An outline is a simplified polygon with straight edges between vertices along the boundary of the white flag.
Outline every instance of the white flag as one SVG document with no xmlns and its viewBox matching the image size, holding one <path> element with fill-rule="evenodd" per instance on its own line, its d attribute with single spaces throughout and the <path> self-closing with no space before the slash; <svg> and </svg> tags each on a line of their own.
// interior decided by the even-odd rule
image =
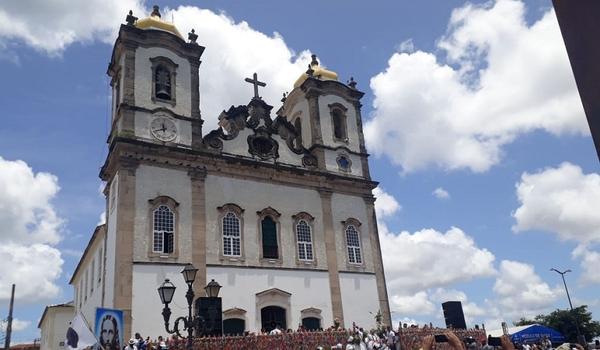
<svg viewBox="0 0 600 350">
<path fill-rule="evenodd" d="M 67 331 L 65 344 L 67 349 L 71 350 L 75 350 L 84 349 L 94 345 L 98 342 L 94 335 L 88 327 L 83 317 L 80 313 L 77 313 L 73 320 L 70 323 L 70 325 Z"/>
</svg>

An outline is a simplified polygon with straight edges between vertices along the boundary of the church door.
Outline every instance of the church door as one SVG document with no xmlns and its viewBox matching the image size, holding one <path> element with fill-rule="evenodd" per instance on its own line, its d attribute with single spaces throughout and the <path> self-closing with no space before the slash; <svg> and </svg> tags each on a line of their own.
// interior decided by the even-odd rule
<svg viewBox="0 0 600 350">
<path fill-rule="evenodd" d="M 263 258 L 272 259 L 278 259 L 278 247 L 276 225 L 275 221 L 271 217 L 267 216 L 261 221 L 262 236 Z"/>
<path fill-rule="evenodd" d="M 302 319 L 302 323 L 303 327 L 307 330 L 312 330 L 310 331 L 318 330 L 321 328 L 320 321 L 320 319 L 315 317 L 306 317 Z"/>
<path fill-rule="evenodd" d="M 287 330 L 286 317 L 286 309 L 276 306 L 268 306 L 261 309 L 261 322 L 262 328 L 268 332 L 275 328 L 276 324 L 282 330 Z"/>
<path fill-rule="evenodd" d="M 230 318 L 232 319 L 227 319 L 223 321 L 223 334 L 232 336 L 243 335 L 243 334 L 245 330 L 245 320 L 236 318 Z"/>
</svg>

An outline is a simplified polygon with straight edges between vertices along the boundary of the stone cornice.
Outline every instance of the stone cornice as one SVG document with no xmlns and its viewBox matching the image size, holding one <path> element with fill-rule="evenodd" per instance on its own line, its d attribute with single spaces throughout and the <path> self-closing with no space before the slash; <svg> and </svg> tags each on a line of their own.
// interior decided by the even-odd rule
<svg viewBox="0 0 600 350">
<path fill-rule="evenodd" d="M 209 175 L 213 174 L 238 178 L 303 187 L 310 187 L 316 190 L 339 192 L 361 196 L 370 195 L 372 190 L 378 183 L 366 179 L 280 164 L 261 162 L 252 159 L 226 155 L 200 150 L 162 145 L 126 138 L 116 137 L 111 144 L 111 150 L 100 172 L 100 178 L 108 180 L 118 167 L 123 167 L 122 163 L 137 164 L 144 164 L 181 169 L 189 173 L 195 171 L 205 172 Z"/>
</svg>

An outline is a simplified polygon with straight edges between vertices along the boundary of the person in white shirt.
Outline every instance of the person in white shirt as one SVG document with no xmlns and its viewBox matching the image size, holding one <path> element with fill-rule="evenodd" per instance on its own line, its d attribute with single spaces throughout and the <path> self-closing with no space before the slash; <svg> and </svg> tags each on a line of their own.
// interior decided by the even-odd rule
<svg viewBox="0 0 600 350">
<path fill-rule="evenodd" d="M 128 345 L 124 347 L 124 350 L 138 350 L 137 346 L 134 344 L 136 344 L 136 340 L 134 339 L 130 339 Z"/>
</svg>

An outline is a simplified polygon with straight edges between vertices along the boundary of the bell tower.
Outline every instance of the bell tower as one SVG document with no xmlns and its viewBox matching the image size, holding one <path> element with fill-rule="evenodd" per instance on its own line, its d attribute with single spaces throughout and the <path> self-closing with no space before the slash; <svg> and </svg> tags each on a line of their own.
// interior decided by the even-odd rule
<svg viewBox="0 0 600 350">
<path fill-rule="evenodd" d="M 321 67 L 315 54 L 312 59 L 307 71 L 298 78 L 294 85 L 294 89 L 284 99 L 284 104 L 280 113 L 286 116 L 295 128 L 299 135 L 296 143 L 300 144 L 311 151 L 317 159 L 319 170 L 370 179 L 369 170 L 362 126 L 361 107 L 360 100 L 364 93 L 356 89 L 356 82 L 352 79 L 346 84 L 339 82 L 337 73 Z"/>
<path fill-rule="evenodd" d="M 136 262 L 176 265 L 191 261 L 202 267 L 194 252 L 204 251 L 192 245 L 192 231 L 201 235 L 202 227 L 191 217 L 201 217 L 202 211 L 197 209 L 204 199 L 200 194 L 204 174 L 184 166 L 174 170 L 172 158 L 157 163 L 157 156 L 174 153 L 184 154 L 202 149 L 202 120 L 199 105 L 199 68 L 204 47 L 197 44 L 198 35 L 192 30 L 185 40 L 173 23 L 162 20 L 159 7 L 155 5 L 149 17 L 139 19 L 130 11 L 120 28 L 112 53 L 107 72 L 112 90 L 111 129 L 108 138 L 109 152 L 100 173 L 101 179 L 106 182 L 106 236 L 105 251 L 110 253 L 106 259 L 106 287 L 101 306 L 123 310 L 124 316 L 124 330 L 127 337 L 133 334 L 136 306 L 136 289 L 144 273 L 136 270 Z M 148 217 L 160 219 L 165 229 L 159 232 L 148 226 Z"/>
<path fill-rule="evenodd" d="M 130 12 L 126 19 L 127 24 L 121 25 L 114 47 L 107 73 L 111 78 L 112 96 L 112 123 L 110 135 L 108 140 L 109 144 L 122 137 L 174 146 L 190 147 L 196 149 L 201 147 L 202 121 L 199 106 L 199 72 L 200 58 L 205 48 L 196 43 L 198 37 L 193 30 L 189 33 L 187 42 L 172 23 L 162 20 L 159 7 L 155 5 L 152 12 L 148 18 L 139 19 Z"/>
</svg>

